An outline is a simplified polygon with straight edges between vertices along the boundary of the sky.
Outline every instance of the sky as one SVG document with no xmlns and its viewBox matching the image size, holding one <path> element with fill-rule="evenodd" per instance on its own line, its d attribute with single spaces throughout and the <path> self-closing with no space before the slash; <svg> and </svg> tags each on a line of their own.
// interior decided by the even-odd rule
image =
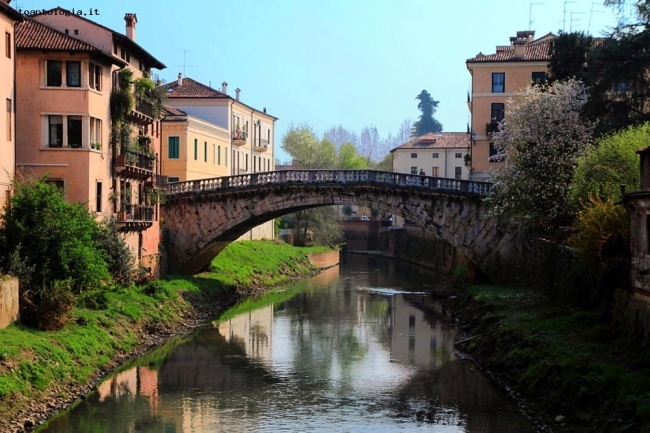
<svg viewBox="0 0 650 433">
<path fill-rule="evenodd" d="M 200 0 L 172 1 L 131 0 L 13 0 L 10 6 L 24 10 L 49 9 L 57 6 L 87 12 L 96 9 L 99 14 L 85 17 L 118 31 L 125 32 L 124 13 L 137 13 L 136 42 L 165 64 L 166 70 L 152 71 L 168 82 L 175 80 L 179 73 L 220 90 L 222 81 L 228 82 L 228 94 L 233 95 L 236 88 L 241 88 L 240 101 L 279 118 L 275 131 L 276 155 L 281 163 L 290 159 L 280 148 L 281 140 L 291 124 L 309 124 L 320 137 L 329 128 L 340 125 L 358 133 L 366 126 L 376 126 L 381 137 L 397 133 L 404 118 L 416 121 L 419 114 L 415 97 L 425 88 L 439 104 L 435 118 L 441 122 L 445 132 L 466 131 L 469 115 L 466 102 L 471 80 L 465 61 L 479 53 L 494 54 L 496 45 L 509 45 L 509 38 L 521 30 L 536 30 L 536 37 L 560 31 L 584 31 L 600 37 L 617 23 L 614 10 L 603 5 L 603 1 L 579 0 L 500 0 L 493 2 L 482 0 Z"/>
</svg>

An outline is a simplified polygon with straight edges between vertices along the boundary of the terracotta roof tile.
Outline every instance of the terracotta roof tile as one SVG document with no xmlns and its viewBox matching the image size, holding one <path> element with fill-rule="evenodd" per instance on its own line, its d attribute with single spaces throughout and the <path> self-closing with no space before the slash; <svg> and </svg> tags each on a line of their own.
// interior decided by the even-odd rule
<svg viewBox="0 0 650 433">
<path fill-rule="evenodd" d="M 32 20 L 25 20 L 16 25 L 16 45 L 17 49 L 28 50 L 68 51 L 91 52 L 96 52 L 106 54 L 100 49 L 84 42 L 64 34 L 44 25 Z"/>
<path fill-rule="evenodd" d="M 429 133 L 419 137 L 416 137 L 401 145 L 392 150 L 391 152 L 400 149 L 430 149 L 453 148 L 469 148 L 471 143 L 470 135 L 465 132 L 444 132 L 440 133 Z"/>
<path fill-rule="evenodd" d="M 523 56 L 515 56 L 514 47 L 510 45 L 504 45 L 496 46 L 496 53 L 487 55 L 480 53 L 476 56 L 467 60 L 467 63 L 507 62 L 538 61 L 549 61 L 551 56 L 550 53 L 550 41 L 556 37 L 554 34 L 550 33 L 536 40 L 528 42 L 528 38 L 533 36 L 534 32 L 528 31 L 523 32 L 517 32 L 517 37 L 510 38 L 513 45 L 525 45 Z"/>
<path fill-rule="evenodd" d="M 230 98 L 226 94 L 198 82 L 190 78 L 182 78 L 182 85 L 178 86 L 178 80 L 174 80 L 174 81 L 163 85 L 167 90 L 167 96 L 169 99 L 180 98 Z"/>
</svg>

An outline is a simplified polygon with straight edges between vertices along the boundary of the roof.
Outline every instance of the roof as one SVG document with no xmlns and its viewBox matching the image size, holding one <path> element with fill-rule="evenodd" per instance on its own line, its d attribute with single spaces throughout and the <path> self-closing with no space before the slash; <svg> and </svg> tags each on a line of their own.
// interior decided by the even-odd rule
<svg viewBox="0 0 650 433">
<path fill-rule="evenodd" d="M 190 78 L 183 78 L 182 83 L 179 87 L 178 80 L 173 80 L 175 81 L 163 85 L 167 90 L 167 96 L 169 99 L 180 98 L 206 98 L 210 99 L 217 98 L 229 98 L 229 96 L 217 90 L 196 81 Z"/>
<path fill-rule="evenodd" d="M 511 39 L 513 45 L 508 46 L 496 46 L 496 53 L 487 55 L 480 53 L 474 57 L 467 60 L 466 63 L 512 62 L 541 61 L 549 61 L 551 57 L 550 50 L 550 41 L 556 37 L 554 34 L 550 33 L 536 40 L 528 41 L 524 38 L 528 36 L 533 37 L 529 32 L 517 32 L 518 36 Z M 515 56 L 514 45 L 523 46 L 524 51 L 522 56 Z"/>
<path fill-rule="evenodd" d="M 142 57 L 146 62 L 151 64 L 151 67 L 158 69 L 166 69 L 165 65 L 134 41 L 129 38 L 125 35 L 115 31 L 94 21 L 88 19 L 80 15 L 70 13 L 69 17 L 75 17 L 84 20 L 108 31 L 112 33 L 113 39 L 127 44 L 130 48 L 135 50 L 139 57 Z M 35 14 L 34 16 L 50 14 L 57 10 L 67 11 L 65 8 L 59 7 L 48 10 L 42 10 L 40 14 Z"/>
<path fill-rule="evenodd" d="M 2 1 L 0 1 L 0 12 L 13 19 L 19 22 L 23 20 L 24 18 L 22 14 L 15 9 L 11 7 L 7 4 Z"/>
<path fill-rule="evenodd" d="M 271 118 L 277 120 L 278 118 L 263 111 L 258 110 L 222 92 L 211 87 L 198 82 L 185 76 L 182 80 L 182 85 L 178 86 L 178 79 L 162 85 L 166 90 L 167 98 L 170 99 L 230 99 L 248 108 Z"/>
<path fill-rule="evenodd" d="M 110 59 L 113 63 L 125 66 L 127 64 L 121 60 L 114 58 L 111 54 L 104 51 L 99 48 L 60 32 L 36 21 L 30 19 L 26 19 L 16 25 L 16 46 L 18 50 L 29 51 L 55 51 L 96 53 Z"/>
<path fill-rule="evenodd" d="M 469 148 L 471 143 L 470 135 L 465 132 L 444 132 L 442 133 L 429 133 L 422 136 L 416 137 L 401 145 L 390 151 L 392 152 L 401 149 L 446 149 Z"/>
<path fill-rule="evenodd" d="M 167 116 L 185 116 L 188 114 L 181 110 L 166 104 L 163 104 L 163 113 Z"/>
</svg>

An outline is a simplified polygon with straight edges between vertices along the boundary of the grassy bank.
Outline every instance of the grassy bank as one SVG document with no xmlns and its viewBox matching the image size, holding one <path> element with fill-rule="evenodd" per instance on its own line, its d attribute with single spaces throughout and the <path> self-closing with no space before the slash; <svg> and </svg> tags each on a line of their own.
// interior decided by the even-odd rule
<svg viewBox="0 0 650 433">
<path fill-rule="evenodd" d="M 70 404 L 79 391 L 78 387 L 114 366 L 116 357 L 132 352 L 138 347 L 151 342 L 151 335 L 170 334 L 192 325 L 199 313 L 212 312 L 241 295 L 259 288 L 280 284 L 316 271 L 307 258 L 307 254 L 319 251 L 323 248 L 300 248 L 264 241 L 232 243 L 213 261 L 209 271 L 192 276 L 172 275 L 143 287 L 134 286 L 110 290 L 103 297 L 103 302 L 94 309 L 74 308 L 74 321 L 60 331 L 52 332 L 39 331 L 16 324 L 0 331 L 0 425 L 17 425 L 15 420 L 30 416 L 36 403 L 47 401 L 48 407 L 36 406 L 40 412 Z M 37 415 L 31 422 L 36 422 L 43 418 Z"/>
<path fill-rule="evenodd" d="M 469 286 L 458 299 L 456 307 L 461 321 L 472 336 L 463 346 L 463 350 L 475 356 L 485 369 L 498 373 L 522 395 L 537 404 L 553 420 L 552 431 L 599 432 L 650 432 L 650 356 L 639 349 L 635 342 L 622 339 L 609 325 L 609 318 L 601 314 L 549 304 L 542 295 L 528 288 L 489 286 Z"/>
</svg>

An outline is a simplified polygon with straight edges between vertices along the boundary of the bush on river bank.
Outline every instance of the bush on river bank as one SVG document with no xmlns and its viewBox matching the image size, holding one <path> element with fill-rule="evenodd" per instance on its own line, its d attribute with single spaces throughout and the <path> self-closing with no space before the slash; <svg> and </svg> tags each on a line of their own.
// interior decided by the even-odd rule
<svg viewBox="0 0 650 433">
<path fill-rule="evenodd" d="M 269 241 L 251 241 L 230 244 L 212 263 L 211 271 L 192 276 L 172 275 L 144 286 L 113 287 L 102 293 L 101 302 L 94 303 L 92 308 L 75 306 L 71 312 L 72 321 L 65 328 L 52 332 L 35 330 L 18 323 L 0 331 L 0 425 L 5 425 L 31 404 L 48 396 L 69 402 L 69 389 L 84 383 L 112 365 L 112 361 L 118 354 L 131 352 L 153 333 L 172 333 L 192 321 L 197 312 L 215 310 L 209 306 L 224 305 L 242 294 L 261 287 L 280 284 L 300 276 L 306 276 L 316 271 L 307 258 L 307 254 L 320 251 L 322 247 L 298 248 Z"/>
</svg>

